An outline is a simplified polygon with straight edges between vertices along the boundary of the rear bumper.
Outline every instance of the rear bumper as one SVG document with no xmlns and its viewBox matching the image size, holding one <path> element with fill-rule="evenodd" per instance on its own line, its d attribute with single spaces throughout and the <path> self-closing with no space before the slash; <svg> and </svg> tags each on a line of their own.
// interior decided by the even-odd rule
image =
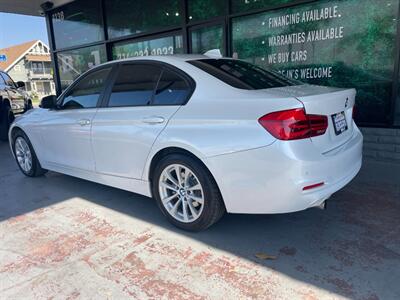
<svg viewBox="0 0 400 300">
<path fill-rule="evenodd" d="M 221 191 L 228 212 L 235 213 L 286 213 L 302 210 L 319 205 L 334 193 L 342 188 L 354 178 L 361 168 L 362 162 L 362 149 L 363 137 L 358 128 L 354 125 L 353 135 L 346 143 L 328 153 L 322 154 L 318 152 L 310 139 L 287 142 L 277 141 L 269 146 L 252 150 L 211 157 L 204 160 L 215 178 Z M 303 192 L 303 187 L 323 182 L 322 186 Z"/>
</svg>

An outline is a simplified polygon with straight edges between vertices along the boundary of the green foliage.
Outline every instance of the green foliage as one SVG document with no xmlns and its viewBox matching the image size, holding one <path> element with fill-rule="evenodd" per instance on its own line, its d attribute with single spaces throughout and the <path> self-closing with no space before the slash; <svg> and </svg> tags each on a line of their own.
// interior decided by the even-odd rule
<svg viewBox="0 0 400 300">
<path fill-rule="evenodd" d="M 228 5 L 227 0 L 189 0 L 188 3 L 189 20 L 192 21 L 204 20 L 208 19 L 225 14 L 227 10 Z"/>
<path fill-rule="evenodd" d="M 218 25 L 215 26 L 207 27 L 192 31 L 192 36 L 191 34 L 192 42 L 192 52 L 195 53 L 202 54 L 209 50 L 216 49 L 220 49 L 221 53 L 225 52 L 224 51 L 223 46 L 223 31 L 222 26 Z"/>
</svg>

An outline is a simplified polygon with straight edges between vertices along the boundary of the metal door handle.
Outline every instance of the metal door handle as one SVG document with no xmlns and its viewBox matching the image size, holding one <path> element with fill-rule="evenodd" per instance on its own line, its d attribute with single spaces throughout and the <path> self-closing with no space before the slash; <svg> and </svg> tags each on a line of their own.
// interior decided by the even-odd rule
<svg viewBox="0 0 400 300">
<path fill-rule="evenodd" d="M 150 116 L 152 117 L 147 117 L 143 118 L 142 122 L 149 124 L 159 124 L 164 122 L 165 121 L 164 117 L 158 116 Z"/>
<path fill-rule="evenodd" d="M 89 123 L 91 123 L 89 119 L 82 119 L 77 122 L 77 123 L 82 126 L 86 126 L 91 124 Z"/>
</svg>

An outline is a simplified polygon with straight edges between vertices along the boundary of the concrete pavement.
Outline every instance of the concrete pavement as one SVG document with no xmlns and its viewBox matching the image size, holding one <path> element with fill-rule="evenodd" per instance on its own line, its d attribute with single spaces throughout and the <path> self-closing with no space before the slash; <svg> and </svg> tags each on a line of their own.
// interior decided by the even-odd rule
<svg viewBox="0 0 400 300">
<path fill-rule="evenodd" d="M 311 209 L 303 212 L 283 215 L 227 215 L 217 224 L 205 232 L 193 234 L 176 229 L 164 219 L 153 200 L 137 195 L 52 172 L 41 178 L 26 178 L 19 172 L 6 143 L 0 143 L 0 299 L 240 299 L 336 299 L 341 298 L 364 299 L 400 299 L 400 167 L 387 164 L 367 162 L 356 180 L 329 200 L 328 210 Z M 275 259 L 261 260 L 256 257 L 257 253 L 269 254 Z"/>
</svg>

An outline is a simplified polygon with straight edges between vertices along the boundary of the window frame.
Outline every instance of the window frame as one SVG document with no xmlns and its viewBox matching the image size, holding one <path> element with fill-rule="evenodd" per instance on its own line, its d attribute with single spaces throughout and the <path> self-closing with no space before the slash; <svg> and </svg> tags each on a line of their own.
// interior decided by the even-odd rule
<svg viewBox="0 0 400 300">
<path fill-rule="evenodd" d="M 105 91 L 107 90 L 110 81 L 113 77 L 113 73 L 115 73 L 116 69 L 115 63 L 107 64 L 98 66 L 88 70 L 80 75 L 77 79 L 75 79 L 73 83 L 67 87 L 57 100 L 56 103 L 56 110 L 64 111 L 68 110 L 72 110 L 95 109 L 99 108 L 102 102 L 105 95 Z M 62 105 L 65 99 L 69 92 L 73 89 L 83 80 L 95 72 L 103 70 L 104 69 L 110 69 L 109 73 L 105 81 L 105 85 L 103 87 L 98 100 L 95 107 L 85 108 L 75 108 L 73 109 L 63 108 Z"/>
<path fill-rule="evenodd" d="M 114 77 L 110 85 L 106 98 L 106 107 L 109 108 L 113 108 L 134 107 L 139 107 L 150 106 L 153 101 L 154 95 L 154 94 L 163 71 L 162 68 L 159 68 L 159 75 L 155 83 L 155 87 L 153 89 L 151 97 L 149 104 L 131 105 L 129 105 L 109 106 L 110 102 L 110 100 L 113 88 L 118 78 L 118 76 L 123 66 L 128 65 L 138 65 L 136 66 L 146 65 L 143 63 L 139 63 L 135 62 L 130 62 L 122 63 L 118 64 L 118 68 Z"/>
<path fill-rule="evenodd" d="M 190 100 L 192 93 L 193 95 L 194 90 L 189 81 L 181 74 L 177 73 L 176 70 L 171 70 L 170 68 L 164 67 L 163 68 L 159 78 L 158 82 L 154 91 L 153 94 L 151 101 L 149 105 L 152 106 L 182 106 L 188 104 L 186 103 Z M 155 101 L 156 92 L 158 88 L 162 77 L 166 71 L 172 73 L 177 77 L 178 77 L 185 82 L 189 90 L 187 95 L 184 100 L 179 104 L 158 104 L 154 103 Z"/>
<path fill-rule="evenodd" d="M 136 107 L 167 106 L 182 106 L 186 105 L 189 101 L 195 90 L 196 84 L 192 77 L 182 70 L 168 63 L 163 62 L 159 61 L 142 59 L 137 59 L 130 61 L 116 62 L 117 67 L 116 68 L 112 78 L 110 80 L 99 108 L 121 108 L 125 107 L 132 108 Z M 131 105 L 113 106 L 109 106 L 109 102 L 113 87 L 118 76 L 120 70 L 123 65 L 149 65 L 159 67 L 161 71 L 156 84 L 153 90 L 151 98 L 149 104 L 143 105 Z M 164 70 L 169 70 L 167 71 L 173 72 L 178 76 L 182 78 L 187 84 L 190 90 L 185 100 L 180 104 L 154 104 L 154 97 L 160 80 Z"/>
</svg>

